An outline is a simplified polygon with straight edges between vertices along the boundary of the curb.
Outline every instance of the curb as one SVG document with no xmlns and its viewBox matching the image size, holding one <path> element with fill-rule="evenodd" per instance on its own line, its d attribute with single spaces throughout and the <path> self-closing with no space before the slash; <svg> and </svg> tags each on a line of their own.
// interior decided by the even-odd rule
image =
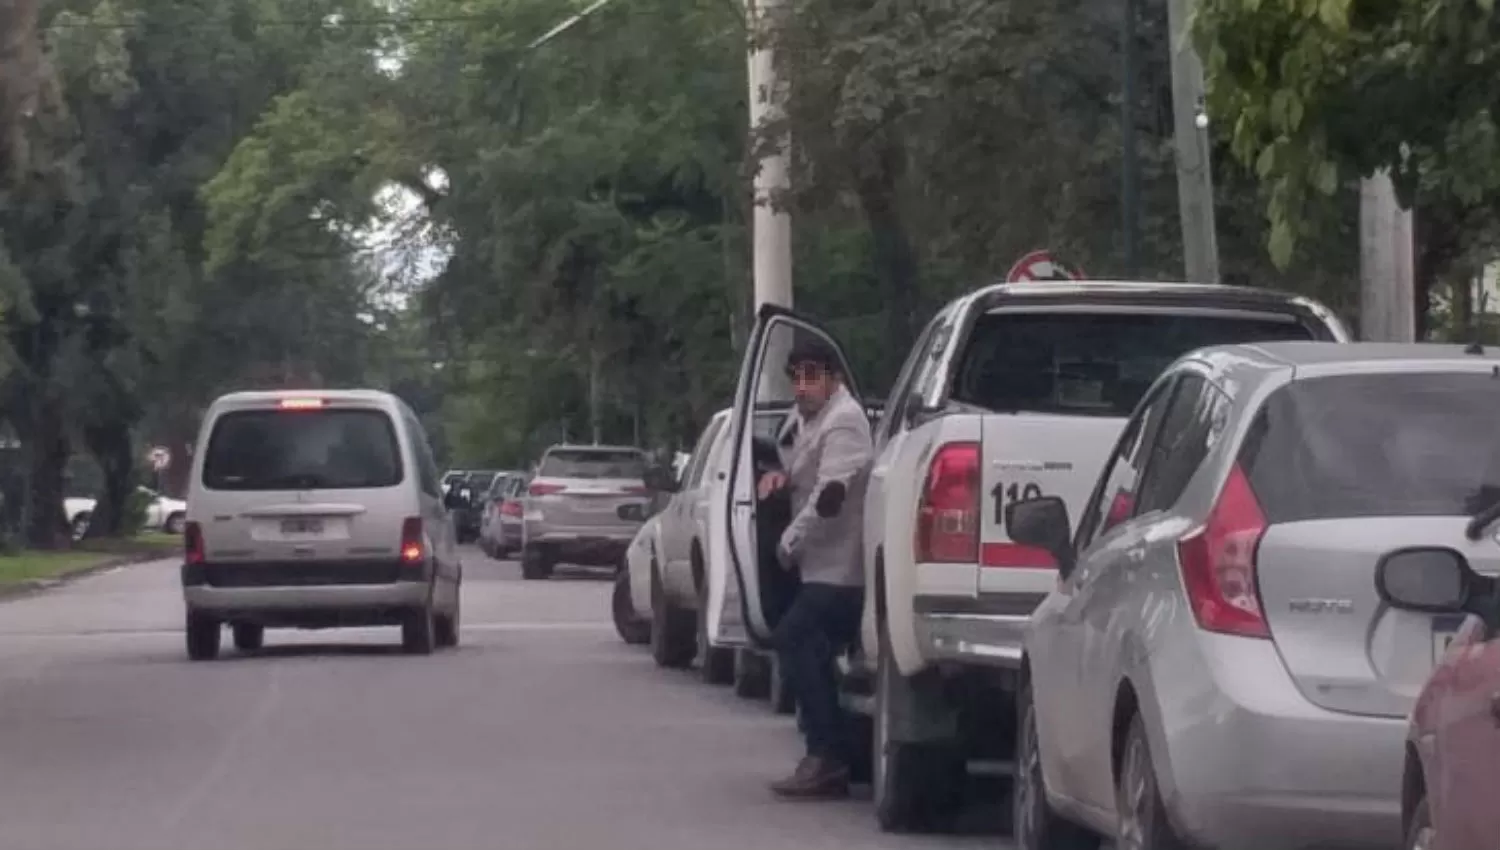
<svg viewBox="0 0 1500 850">
<path fill-rule="evenodd" d="M 126 554 L 111 558 L 96 564 L 67 571 L 48 578 L 30 579 L 7 585 L 0 585 L 0 601 L 26 596 L 73 582 L 86 577 L 121 567 L 160 560 L 167 560 L 174 556 L 176 550 L 168 549 L 160 552 L 141 552 Z"/>
</svg>

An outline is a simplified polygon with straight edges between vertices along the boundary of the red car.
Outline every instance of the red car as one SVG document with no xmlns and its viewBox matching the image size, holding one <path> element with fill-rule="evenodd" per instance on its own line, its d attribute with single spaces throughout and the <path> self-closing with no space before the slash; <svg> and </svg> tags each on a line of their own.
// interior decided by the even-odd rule
<svg viewBox="0 0 1500 850">
<path fill-rule="evenodd" d="M 1407 549 L 1389 554 L 1377 568 L 1377 587 L 1383 600 L 1394 608 L 1434 615 L 1434 653 L 1439 659 L 1415 706 L 1410 720 L 1402 800 L 1407 850 L 1492 850 L 1500 839 L 1500 737 L 1500 579 L 1476 572 L 1458 552 L 1448 548 Z M 1468 537 L 1476 539 L 1485 524 L 1483 515 L 1470 524 Z"/>
</svg>

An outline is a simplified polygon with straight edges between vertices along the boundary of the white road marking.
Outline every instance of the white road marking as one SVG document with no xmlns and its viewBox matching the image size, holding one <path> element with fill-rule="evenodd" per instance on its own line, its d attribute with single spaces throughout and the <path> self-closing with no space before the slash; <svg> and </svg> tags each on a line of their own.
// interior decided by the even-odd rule
<svg viewBox="0 0 1500 850">
<path fill-rule="evenodd" d="M 180 637 L 183 633 L 181 629 L 124 628 L 120 629 L 102 629 L 67 632 L 12 632 L 0 631 L 0 639 L 106 639 Z M 568 621 L 545 622 L 517 622 L 463 623 L 460 632 L 568 631 L 585 632 L 614 630 L 613 622 L 607 621 Z M 324 630 L 325 635 L 337 634 L 350 636 L 386 633 L 391 627 L 366 627 Z M 283 634 L 293 633 L 299 630 L 288 629 L 279 631 Z"/>
</svg>

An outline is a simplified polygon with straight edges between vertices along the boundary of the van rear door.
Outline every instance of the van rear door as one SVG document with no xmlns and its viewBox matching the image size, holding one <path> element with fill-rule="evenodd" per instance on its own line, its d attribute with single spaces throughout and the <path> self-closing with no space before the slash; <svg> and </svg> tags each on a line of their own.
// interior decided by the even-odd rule
<svg viewBox="0 0 1500 850">
<path fill-rule="evenodd" d="M 206 445 L 194 514 L 202 530 L 206 558 L 212 562 L 265 562 L 398 560 L 404 521 L 418 512 L 402 483 L 415 472 L 407 468 L 392 416 L 380 406 L 315 398 L 285 398 L 223 410 L 213 420 Z"/>
</svg>

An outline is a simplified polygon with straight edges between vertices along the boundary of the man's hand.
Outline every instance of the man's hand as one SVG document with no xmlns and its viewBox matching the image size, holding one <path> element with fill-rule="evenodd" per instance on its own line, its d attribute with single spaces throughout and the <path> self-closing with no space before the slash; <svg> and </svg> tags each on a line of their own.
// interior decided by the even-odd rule
<svg viewBox="0 0 1500 850">
<path fill-rule="evenodd" d="M 757 485 L 758 498 L 763 500 L 784 487 L 787 481 L 787 477 L 784 473 L 777 471 L 771 471 L 763 475 Z"/>
<path fill-rule="evenodd" d="M 790 572 L 796 569 L 796 559 L 794 555 L 787 545 L 787 541 L 783 539 L 777 545 L 775 554 L 778 562 L 783 569 Z"/>
</svg>

